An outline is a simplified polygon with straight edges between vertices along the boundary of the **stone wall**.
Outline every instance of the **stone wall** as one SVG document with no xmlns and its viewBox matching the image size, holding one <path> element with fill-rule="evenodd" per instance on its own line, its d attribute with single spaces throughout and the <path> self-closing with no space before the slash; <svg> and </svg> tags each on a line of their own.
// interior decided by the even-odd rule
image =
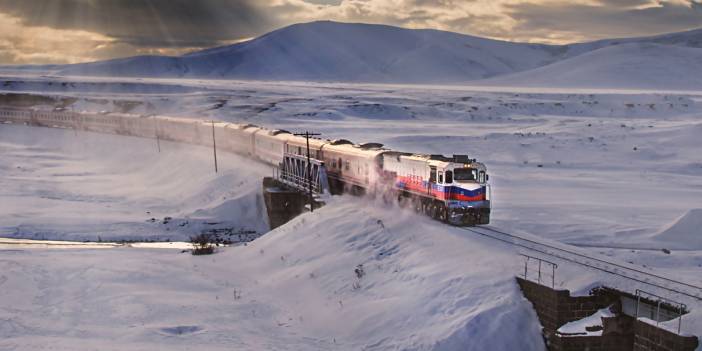
<svg viewBox="0 0 702 351">
<path fill-rule="evenodd" d="M 593 290 L 590 296 L 570 296 L 569 290 L 557 290 L 520 278 L 516 279 L 527 299 L 531 301 L 543 327 L 543 332 L 549 351 L 630 351 L 694 351 L 698 345 L 698 338 L 693 336 L 685 337 L 643 322 L 622 314 L 603 320 L 602 336 L 568 335 L 560 335 L 555 331 L 566 323 L 584 318 L 593 314 L 600 309 L 613 305 L 617 311 L 621 311 L 620 293 L 615 290 L 605 288 Z"/>
<path fill-rule="evenodd" d="M 635 323 L 634 330 L 635 328 L 634 344 L 633 351 L 692 351 L 696 349 L 698 345 L 698 341 L 697 337 L 691 336 L 681 336 L 672 332 L 668 331 L 638 320 Z"/>
<path fill-rule="evenodd" d="M 263 194 L 269 221 L 270 229 L 274 229 L 286 223 L 303 212 L 308 199 L 306 195 L 296 191 L 286 189 L 278 182 L 274 179 L 266 176 L 263 180 Z"/>
<path fill-rule="evenodd" d="M 593 291 L 591 296 L 571 296 L 569 290 L 557 290 L 520 278 L 516 278 L 526 298 L 531 301 L 540 320 L 545 332 L 554 332 L 561 326 L 566 323 L 584 318 L 618 301 L 618 297 L 608 291 L 599 289 Z"/>
</svg>

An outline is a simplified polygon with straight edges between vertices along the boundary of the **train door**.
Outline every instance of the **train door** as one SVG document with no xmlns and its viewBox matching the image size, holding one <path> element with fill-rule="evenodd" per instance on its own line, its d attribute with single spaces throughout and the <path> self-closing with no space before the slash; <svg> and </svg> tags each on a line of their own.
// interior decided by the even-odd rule
<svg viewBox="0 0 702 351">
<path fill-rule="evenodd" d="M 431 194 L 432 192 L 432 188 L 434 183 L 435 185 L 437 178 L 437 170 L 435 166 L 430 166 L 430 172 L 429 181 L 427 185 L 427 193 Z"/>
<path fill-rule="evenodd" d="M 448 169 L 445 172 L 445 180 L 444 178 L 445 184 L 445 189 L 444 193 L 446 197 L 446 201 L 447 200 L 451 199 L 451 192 L 453 188 L 452 186 L 453 180 L 453 171 Z"/>
</svg>

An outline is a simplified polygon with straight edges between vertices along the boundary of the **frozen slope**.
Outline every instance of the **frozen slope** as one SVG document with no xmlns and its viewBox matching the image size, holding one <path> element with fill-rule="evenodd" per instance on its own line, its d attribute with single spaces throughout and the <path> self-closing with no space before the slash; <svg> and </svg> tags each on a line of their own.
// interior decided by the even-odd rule
<svg viewBox="0 0 702 351">
<path fill-rule="evenodd" d="M 68 66 L 58 73 L 65 75 L 149 76 L 230 78 L 242 79 L 383 82 L 448 82 L 465 81 L 519 71 L 539 66 L 554 59 L 555 47 L 543 45 L 511 43 L 434 30 L 415 30 L 379 25 L 342 23 L 324 21 L 292 25 L 272 32 L 247 42 L 202 51 L 179 57 L 145 56 Z"/>
<path fill-rule="evenodd" d="M 603 48 L 538 68 L 482 81 L 480 84 L 538 87 L 595 88 L 665 89 L 686 90 L 698 90 L 702 89 L 702 66 L 702 48 L 695 48 L 645 43 L 627 43 Z"/>
<path fill-rule="evenodd" d="M 226 248 L 212 256 L 194 256 L 173 250 L 151 250 L 137 249 L 0 251 L 3 291 L 12 294 L 0 300 L 0 348 L 4 350 L 36 350 L 50 346 L 56 350 L 141 350 L 145 349 L 272 350 L 545 350 L 537 318 L 528 301 L 523 298 L 514 278 L 520 261 L 509 246 L 468 235 L 458 229 L 450 227 L 355 198 L 344 196 L 312 214 L 305 214 L 246 246 Z M 353 270 L 362 263 L 364 274 L 359 280 Z"/>
</svg>

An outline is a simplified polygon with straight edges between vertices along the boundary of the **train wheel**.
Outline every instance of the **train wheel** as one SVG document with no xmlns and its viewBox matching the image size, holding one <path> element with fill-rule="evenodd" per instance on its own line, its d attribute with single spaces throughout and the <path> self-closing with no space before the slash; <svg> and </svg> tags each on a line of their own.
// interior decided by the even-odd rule
<svg viewBox="0 0 702 351">
<path fill-rule="evenodd" d="M 446 223 L 448 222 L 448 211 L 446 207 L 447 206 L 442 205 L 440 209 L 439 219 L 443 222 Z"/>
<path fill-rule="evenodd" d="M 437 205 L 436 204 L 432 204 L 431 206 L 430 204 L 430 217 L 433 219 L 438 219 L 439 217 L 439 209 Z"/>
</svg>

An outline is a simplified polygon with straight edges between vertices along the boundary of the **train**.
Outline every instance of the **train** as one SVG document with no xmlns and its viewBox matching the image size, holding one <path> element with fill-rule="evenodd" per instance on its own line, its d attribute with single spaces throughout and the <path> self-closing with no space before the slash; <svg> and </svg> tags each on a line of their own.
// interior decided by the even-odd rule
<svg viewBox="0 0 702 351">
<path fill-rule="evenodd" d="M 337 194 L 345 192 L 380 195 L 387 199 L 397 200 L 401 205 L 410 207 L 433 218 L 453 225 L 464 226 L 489 224 L 491 206 L 489 176 L 484 164 L 465 155 L 454 155 L 450 156 L 402 152 L 388 149 L 379 143 L 355 143 L 344 139 L 330 140 L 312 137 L 309 141 L 310 157 L 323 162 L 332 194 Z M 216 141 L 216 148 L 249 157 L 274 166 L 279 166 L 287 154 L 307 156 L 307 139 L 284 130 L 272 130 L 251 124 L 242 124 L 163 116 L 113 113 L 79 113 L 63 110 L 8 109 L 0 109 L 0 122 L 59 128 L 67 128 L 95 132 L 125 135 L 189 143 L 212 147 Z"/>
</svg>

